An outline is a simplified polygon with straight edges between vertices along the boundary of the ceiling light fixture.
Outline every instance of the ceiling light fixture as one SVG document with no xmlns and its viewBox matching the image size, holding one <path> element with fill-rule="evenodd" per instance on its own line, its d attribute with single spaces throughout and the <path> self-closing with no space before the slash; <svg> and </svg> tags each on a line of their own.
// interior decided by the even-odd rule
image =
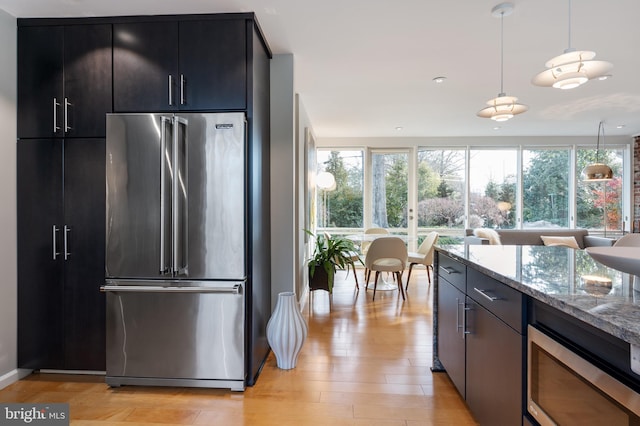
<svg viewBox="0 0 640 426">
<path fill-rule="evenodd" d="M 544 63 L 548 69 L 538 74 L 532 79 L 532 83 L 538 86 L 559 88 L 564 90 L 575 88 L 594 78 L 603 79 L 610 77 L 610 72 L 613 66 L 610 62 L 593 60 L 596 54 L 592 51 L 578 51 L 571 47 L 571 0 L 568 0 L 569 10 L 568 14 L 569 18 L 568 33 L 568 47 L 563 54 L 555 57 Z"/>
<path fill-rule="evenodd" d="M 511 14 L 514 7 L 512 3 L 501 3 L 493 8 L 491 12 L 493 17 L 500 17 L 501 21 L 501 54 L 500 87 L 500 92 L 496 98 L 487 101 L 488 106 L 478 112 L 477 115 L 483 118 L 489 118 L 498 122 L 507 121 L 515 115 L 520 114 L 528 110 L 527 106 L 517 103 L 517 97 L 506 96 L 503 89 L 504 48 L 503 47 L 504 42 L 503 29 L 503 17 Z"/>
<path fill-rule="evenodd" d="M 596 148 L 596 162 L 588 165 L 582 170 L 582 176 L 584 181 L 594 182 L 611 180 L 613 176 L 612 169 L 608 165 L 599 162 L 599 155 L 600 151 L 599 147 L 600 139 L 600 135 L 602 132 L 603 142 L 603 151 L 604 149 L 604 124 L 601 120 L 598 127 L 597 145 Z"/>
<path fill-rule="evenodd" d="M 432 81 L 438 84 L 443 83 L 446 79 L 447 78 L 443 76 L 440 76 L 433 78 Z"/>
</svg>

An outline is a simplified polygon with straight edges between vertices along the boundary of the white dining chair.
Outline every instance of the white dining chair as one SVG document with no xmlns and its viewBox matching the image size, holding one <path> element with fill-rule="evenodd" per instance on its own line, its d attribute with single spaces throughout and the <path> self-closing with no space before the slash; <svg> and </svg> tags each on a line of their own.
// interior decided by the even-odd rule
<svg viewBox="0 0 640 426">
<path fill-rule="evenodd" d="M 417 252 L 408 252 L 408 259 L 409 267 L 405 290 L 408 290 L 408 284 L 409 284 L 412 271 L 414 265 L 421 264 L 425 266 L 427 274 L 429 287 L 431 285 L 430 270 L 433 270 L 434 247 L 438 240 L 439 236 L 438 232 L 430 232 L 420 245 Z"/>
<path fill-rule="evenodd" d="M 380 272 L 390 272 L 395 275 L 399 291 L 405 301 L 405 296 L 404 289 L 402 285 L 402 274 L 405 268 L 408 254 L 406 246 L 403 240 L 397 237 L 390 236 L 388 237 L 381 237 L 372 241 L 368 249 L 365 259 L 365 267 L 367 268 L 366 283 L 366 289 L 368 289 L 369 279 L 372 271 L 375 271 L 373 301 L 375 298 L 378 280 L 380 277 Z"/>
</svg>

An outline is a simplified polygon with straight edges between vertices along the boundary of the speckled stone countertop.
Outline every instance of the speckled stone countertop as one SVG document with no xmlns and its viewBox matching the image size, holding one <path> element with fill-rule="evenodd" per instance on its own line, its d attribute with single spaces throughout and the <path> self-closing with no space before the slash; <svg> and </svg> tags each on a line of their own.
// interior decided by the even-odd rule
<svg viewBox="0 0 640 426">
<path fill-rule="evenodd" d="M 595 261 L 584 251 L 561 247 L 532 246 L 450 245 L 437 246 L 436 250 L 445 254 L 529 296 L 585 322 L 631 344 L 640 345 L 640 292 L 633 289 L 633 276 L 607 267 Z M 585 285 L 586 276 L 605 277 L 611 279 L 611 288 Z"/>
</svg>

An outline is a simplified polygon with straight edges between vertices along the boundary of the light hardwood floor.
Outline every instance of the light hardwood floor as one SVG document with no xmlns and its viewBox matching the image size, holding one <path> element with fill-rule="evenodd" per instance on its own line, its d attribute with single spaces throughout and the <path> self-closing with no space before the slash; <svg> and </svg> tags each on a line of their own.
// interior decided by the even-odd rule
<svg viewBox="0 0 640 426">
<path fill-rule="evenodd" d="M 372 289 L 356 291 L 352 275 L 347 277 L 344 271 L 338 271 L 330 312 L 328 293 L 320 291 L 314 293 L 311 315 L 306 304 L 302 312 L 308 320 L 309 332 L 295 369 L 278 370 L 273 353 L 269 357 L 256 385 L 241 393 L 218 389 L 164 388 L 127 386 L 112 389 L 105 385 L 103 377 L 42 374 L 34 374 L 0 391 L 0 402 L 69 402 L 72 425 L 233 425 L 320 425 L 341 426 L 402 425 L 407 426 L 430 425 L 477 425 L 445 373 L 430 372 L 432 350 L 431 289 L 427 290 L 425 270 L 417 270 L 412 276 L 407 299 L 403 302 L 397 291 L 379 292 L 372 303 Z M 357 273 L 362 281 L 362 269 Z"/>
</svg>

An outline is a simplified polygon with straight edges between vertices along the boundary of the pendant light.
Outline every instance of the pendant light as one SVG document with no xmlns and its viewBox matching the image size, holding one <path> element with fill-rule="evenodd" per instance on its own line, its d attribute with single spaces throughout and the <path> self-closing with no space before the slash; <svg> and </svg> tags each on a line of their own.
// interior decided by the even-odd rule
<svg viewBox="0 0 640 426">
<path fill-rule="evenodd" d="M 503 89 L 504 48 L 503 47 L 504 42 L 503 29 L 503 17 L 511 14 L 514 7 L 512 3 L 503 3 L 494 7 L 491 12 L 493 17 L 500 17 L 501 21 L 501 54 L 500 87 L 500 92 L 496 98 L 487 101 L 488 106 L 478 112 L 477 115 L 483 118 L 490 118 L 498 122 L 507 121 L 515 115 L 520 114 L 528 110 L 527 106 L 517 103 L 517 97 L 506 96 Z"/>
<path fill-rule="evenodd" d="M 613 175 L 612 169 L 607 165 L 599 162 L 599 155 L 600 151 L 599 147 L 600 139 L 600 135 L 602 132 L 603 144 L 604 148 L 604 124 L 601 120 L 598 127 L 597 145 L 596 148 L 596 162 L 588 165 L 583 169 L 582 174 L 583 180 L 590 182 L 607 181 L 612 179 Z"/>
<path fill-rule="evenodd" d="M 546 70 L 538 74 L 532 79 L 532 83 L 538 86 L 559 88 L 563 90 L 575 88 L 594 78 L 604 79 L 608 77 L 613 66 L 610 62 L 593 60 L 596 54 L 592 51 L 578 51 L 571 47 L 571 0 L 568 0 L 569 8 L 568 43 L 568 47 L 563 54 L 555 57 L 545 63 Z"/>
</svg>

